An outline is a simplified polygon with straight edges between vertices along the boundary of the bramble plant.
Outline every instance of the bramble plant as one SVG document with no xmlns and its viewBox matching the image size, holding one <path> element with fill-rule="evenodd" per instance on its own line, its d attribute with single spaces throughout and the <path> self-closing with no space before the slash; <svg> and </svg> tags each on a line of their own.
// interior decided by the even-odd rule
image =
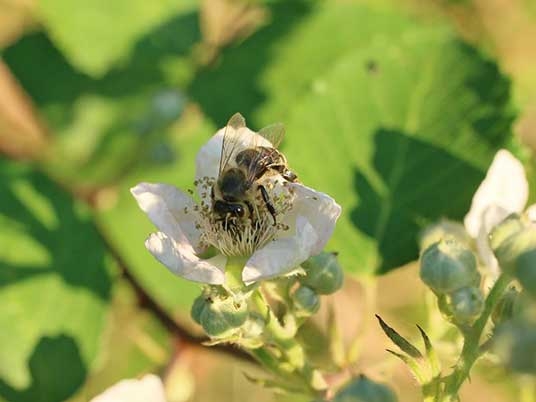
<svg viewBox="0 0 536 402">
<path fill-rule="evenodd" d="M 534 38 L 536 15 L 535 1 L 415 0 L 228 0 L 134 1 L 0 0 L 0 402 L 202 402 L 209 401 L 304 402 L 536 402 L 536 82 Z"/>
</svg>

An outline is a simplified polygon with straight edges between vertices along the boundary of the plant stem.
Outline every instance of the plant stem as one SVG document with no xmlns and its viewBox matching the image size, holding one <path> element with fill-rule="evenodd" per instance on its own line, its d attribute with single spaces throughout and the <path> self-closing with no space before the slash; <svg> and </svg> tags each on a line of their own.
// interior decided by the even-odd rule
<svg viewBox="0 0 536 402">
<path fill-rule="evenodd" d="M 479 356 L 481 355 L 480 342 L 481 337 L 490 316 L 496 305 L 511 281 L 510 277 L 502 273 L 492 288 L 486 300 L 483 312 L 473 326 L 464 331 L 464 344 L 458 361 L 452 373 L 444 379 L 445 385 L 445 394 L 446 398 L 439 397 L 438 402 L 456 400 L 460 387 L 469 376 L 471 368 Z"/>
</svg>

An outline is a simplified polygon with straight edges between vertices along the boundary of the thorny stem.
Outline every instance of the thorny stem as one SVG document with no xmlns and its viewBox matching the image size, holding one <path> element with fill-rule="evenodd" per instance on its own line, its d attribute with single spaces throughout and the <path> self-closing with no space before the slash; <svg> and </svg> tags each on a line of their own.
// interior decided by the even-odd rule
<svg viewBox="0 0 536 402">
<path fill-rule="evenodd" d="M 288 377 L 295 376 L 297 381 L 303 384 L 305 389 L 314 397 L 321 396 L 325 390 L 326 385 L 320 373 L 307 362 L 303 347 L 295 338 L 296 328 L 292 325 L 287 329 L 272 312 L 268 304 L 261 291 L 256 291 L 253 296 L 253 300 L 260 313 L 267 318 L 266 332 L 270 343 L 277 347 L 284 358 L 285 363 L 280 362 L 276 364 L 269 359 L 265 360 L 267 356 L 271 356 L 270 352 L 264 347 L 259 350 L 250 351 L 256 359 L 265 359 L 260 362 L 276 374 Z"/>
<path fill-rule="evenodd" d="M 510 277 L 502 273 L 492 288 L 486 300 L 483 312 L 473 326 L 464 331 L 464 344 L 458 361 L 452 373 L 444 379 L 445 389 L 444 394 L 446 398 L 438 397 L 437 402 L 456 400 L 460 387 L 469 376 L 471 368 L 477 359 L 481 354 L 480 341 L 483 332 L 490 316 L 493 310 L 511 281 Z"/>
</svg>

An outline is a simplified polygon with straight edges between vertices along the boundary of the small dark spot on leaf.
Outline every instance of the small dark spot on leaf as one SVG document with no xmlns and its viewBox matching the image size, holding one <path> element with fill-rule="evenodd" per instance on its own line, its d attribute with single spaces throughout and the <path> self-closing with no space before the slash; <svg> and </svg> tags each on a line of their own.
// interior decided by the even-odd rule
<svg viewBox="0 0 536 402">
<path fill-rule="evenodd" d="M 378 63 L 374 60 L 368 60 L 365 66 L 368 73 L 371 74 L 377 74 L 379 71 L 379 67 Z"/>
</svg>

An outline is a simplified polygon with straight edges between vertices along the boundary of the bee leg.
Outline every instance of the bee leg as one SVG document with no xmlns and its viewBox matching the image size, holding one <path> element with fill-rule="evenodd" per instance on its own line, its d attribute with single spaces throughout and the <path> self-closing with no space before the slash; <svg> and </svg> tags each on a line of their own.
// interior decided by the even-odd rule
<svg viewBox="0 0 536 402">
<path fill-rule="evenodd" d="M 276 212 L 274 206 L 271 204 L 268 193 L 263 185 L 259 185 L 258 187 L 261 193 L 264 202 L 269 212 L 272 216 L 274 221 L 274 227 L 276 224 Z"/>
</svg>

